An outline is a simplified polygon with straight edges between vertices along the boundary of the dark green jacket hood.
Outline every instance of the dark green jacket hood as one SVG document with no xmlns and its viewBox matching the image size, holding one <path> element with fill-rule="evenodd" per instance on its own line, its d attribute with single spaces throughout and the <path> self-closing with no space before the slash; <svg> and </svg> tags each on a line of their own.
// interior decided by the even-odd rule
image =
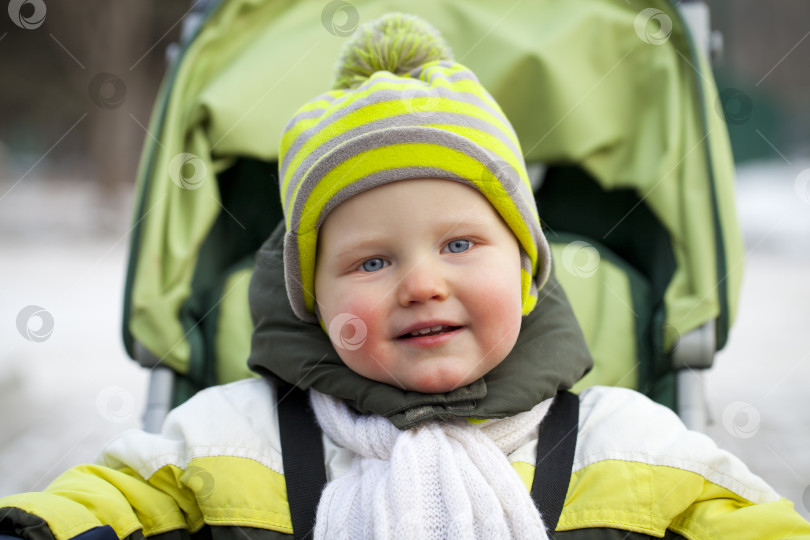
<svg viewBox="0 0 810 540">
<path fill-rule="evenodd" d="M 251 369 L 265 377 L 304 389 L 311 388 L 343 399 L 361 414 L 380 414 L 388 418 L 400 429 L 407 429 L 425 420 L 454 417 L 501 418 L 519 413 L 556 394 L 558 390 L 568 389 L 592 367 L 592 359 L 565 293 L 553 274 L 540 292 L 536 308 L 523 319 L 521 330 L 515 347 L 497 367 L 475 382 L 447 393 L 429 394 L 403 390 L 387 384 L 370 380 L 350 370 L 341 360 L 326 334 L 319 325 L 303 322 L 294 315 L 286 294 L 282 260 L 284 227 L 282 222 L 259 250 L 249 290 L 249 298 L 254 327 L 249 364 Z"/>
</svg>

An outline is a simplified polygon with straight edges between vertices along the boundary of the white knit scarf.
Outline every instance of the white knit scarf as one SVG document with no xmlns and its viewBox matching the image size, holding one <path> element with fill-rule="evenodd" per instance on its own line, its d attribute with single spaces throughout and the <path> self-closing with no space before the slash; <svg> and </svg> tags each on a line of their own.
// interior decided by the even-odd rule
<svg viewBox="0 0 810 540">
<path fill-rule="evenodd" d="M 311 390 L 311 401 L 320 426 L 332 440 L 356 454 L 347 473 L 328 483 L 321 497 L 317 512 L 315 539 L 493 539 L 508 538 L 547 539 L 542 519 L 522 481 L 507 459 L 538 426 L 553 400 L 546 400 L 529 411 L 504 419 L 475 424 L 462 420 L 441 422 L 431 421 L 405 431 L 400 431 L 384 417 L 373 415 L 358 415 L 339 399 Z"/>
</svg>

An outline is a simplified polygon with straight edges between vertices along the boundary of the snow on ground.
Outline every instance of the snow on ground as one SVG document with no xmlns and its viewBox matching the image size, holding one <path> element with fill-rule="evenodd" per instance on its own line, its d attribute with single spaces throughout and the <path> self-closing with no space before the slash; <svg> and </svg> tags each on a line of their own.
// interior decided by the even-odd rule
<svg viewBox="0 0 810 540">
<path fill-rule="evenodd" d="M 41 182 L 31 178 L 13 188 L 0 184 L 0 230 L 0 405 L 0 495 L 42 489 L 58 474 L 70 466 L 90 461 L 105 442 L 127 428 L 138 427 L 145 397 L 146 373 L 126 356 L 121 339 L 122 292 L 128 239 L 125 212 L 99 211 L 98 199 L 92 185 L 73 181 Z M 44 309 L 52 318 L 52 332 L 47 338 L 47 315 L 30 317 L 30 322 L 18 328 L 18 316 L 28 305 Z"/>
<path fill-rule="evenodd" d="M 810 344 L 810 161 L 798 163 L 758 163 L 738 170 L 737 202 L 746 248 L 746 264 L 736 322 L 732 328 L 728 345 L 716 357 L 715 365 L 707 374 L 705 380 L 713 423 L 707 431 L 720 445 L 736 454 L 755 472 L 768 481 L 780 494 L 793 501 L 798 511 L 810 519 Z"/>
<path fill-rule="evenodd" d="M 122 293 L 128 246 L 129 202 L 120 200 L 114 209 L 102 207 L 91 185 L 78 182 L 45 182 L 28 179 L 15 186 L 0 181 L 0 412 L 0 495 L 41 489 L 68 467 L 93 460 L 104 443 L 122 431 L 139 426 L 145 399 L 147 372 L 128 359 L 121 344 Z M 746 270 L 736 324 L 728 345 L 705 378 L 712 424 L 707 431 L 721 446 L 732 451 L 796 505 L 797 510 L 810 518 L 810 323 L 810 176 L 810 163 L 786 165 L 780 162 L 751 165 L 739 171 L 738 203 L 747 249 Z M 47 339 L 37 342 L 22 337 L 26 331 L 35 339 L 48 328 L 39 328 L 37 318 L 20 332 L 16 319 L 26 306 L 39 306 L 53 316 L 53 331 Z"/>
</svg>

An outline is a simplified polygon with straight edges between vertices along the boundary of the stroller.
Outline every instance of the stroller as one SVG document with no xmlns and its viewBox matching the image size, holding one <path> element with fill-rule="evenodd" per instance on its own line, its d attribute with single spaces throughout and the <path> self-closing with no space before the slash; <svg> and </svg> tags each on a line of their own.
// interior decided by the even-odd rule
<svg viewBox="0 0 810 540">
<path fill-rule="evenodd" d="M 171 64 L 153 113 L 139 169 L 135 223 L 126 282 L 123 333 L 128 354 L 152 372 L 144 427 L 156 432 L 167 411 L 206 387 L 256 375 L 247 368 L 252 328 L 247 290 L 257 250 L 282 218 L 278 189 L 277 151 L 282 128 L 300 104 L 327 88 L 339 48 L 360 22 L 397 10 L 417 14 L 434 24 L 450 44 L 458 61 L 472 68 L 512 122 L 524 150 L 545 231 L 552 247 L 556 275 L 570 300 L 595 362 L 594 369 L 574 387 L 574 392 L 596 384 L 631 387 L 676 410 L 691 429 L 702 429 L 705 417 L 699 370 L 710 367 L 714 352 L 724 346 L 735 311 L 741 280 L 742 243 L 733 202 L 733 163 L 724 119 L 714 112 L 717 93 L 705 55 L 695 45 L 682 13 L 691 5 L 649 0 L 644 8 L 617 0 L 581 0 L 577 2 L 522 2 L 510 8 L 481 0 L 382 2 L 371 0 L 283 3 L 231 0 L 222 3 L 198 2 Z"/>
</svg>

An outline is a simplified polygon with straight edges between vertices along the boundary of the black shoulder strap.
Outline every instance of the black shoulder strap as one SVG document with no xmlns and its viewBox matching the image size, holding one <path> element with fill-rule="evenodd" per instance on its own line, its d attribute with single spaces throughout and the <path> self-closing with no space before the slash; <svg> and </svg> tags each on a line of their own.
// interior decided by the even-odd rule
<svg viewBox="0 0 810 540">
<path fill-rule="evenodd" d="M 307 398 L 307 393 L 295 387 L 279 388 L 278 412 L 284 474 L 294 536 L 296 540 L 313 538 L 317 506 L 323 489 L 326 484 L 326 476 L 321 431 Z"/>
<path fill-rule="evenodd" d="M 284 473 L 294 535 L 295 539 L 312 539 L 317 508 L 326 479 L 321 432 L 307 399 L 306 392 L 292 388 L 279 398 L 278 409 Z M 542 516 L 550 537 L 555 530 L 566 496 L 572 470 L 578 430 L 579 402 L 577 395 L 562 390 L 557 395 L 540 427 L 541 433 L 538 442 L 536 466 L 531 495 Z"/>
<path fill-rule="evenodd" d="M 579 397 L 569 391 L 559 391 L 540 427 L 540 435 L 538 439 L 537 456 L 534 479 L 531 490 L 531 496 L 540 512 L 550 538 L 552 538 L 562 511 L 572 471 L 578 431 L 579 417 Z"/>
</svg>

